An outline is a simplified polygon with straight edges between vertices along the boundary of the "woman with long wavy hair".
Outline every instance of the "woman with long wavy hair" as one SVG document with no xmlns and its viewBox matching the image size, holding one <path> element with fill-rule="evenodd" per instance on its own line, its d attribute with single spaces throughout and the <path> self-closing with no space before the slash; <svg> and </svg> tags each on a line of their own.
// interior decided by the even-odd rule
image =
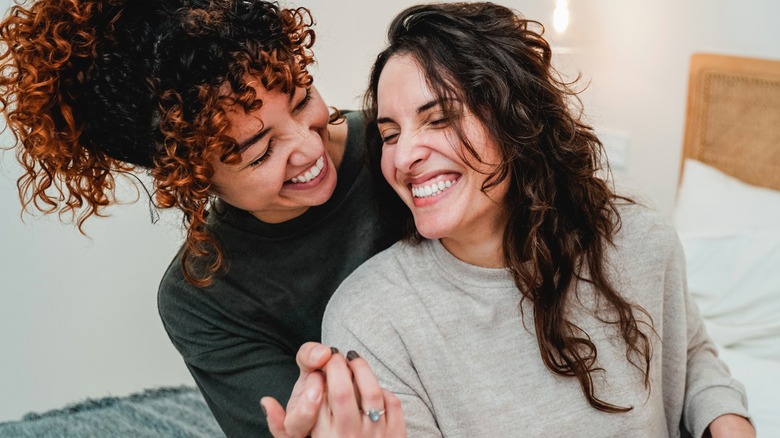
<svg viewBox="0 0 780 438">
<path fill-rule="evenodd" d="M 285 430 L 283 411 L 270 397 L 299 407 L 303 413 L 323 396 L 322 374 L 314 371 L 331 358 L 331 350 L 309 341 L 319 341 L 322 313 L 333 290 L 358 264 L 395 241 L 397 233 L 379 219 L 377 203 L 363 158 L 364 121 L 361 113 L 331 113 L 318 93 L 308 69 L 313 61 L 314 24 L 308 9 L 281 9 L 273 2 L 237 0 L 38 0 L 14 5 L 0 25 L 3 47 L 0 56 L 0 107 L 16 140 L 17 157 L 25 170 L 17 185 L 24 208 L 36 208 L 48 213 L 75 214 L 79 228 L 91 216 L 99 216 L 114 202 L 115 176 L 132 171 L 145 171 L 152 177 L 155 206 L 181 210 L 186 237 L 180 251 L 163 277 L 157 294 L 162 322 L 227 436 L 262 436 L 270 433 L 258 401 L 267 395 L 275 432 L 296 436 L 295 430 Z M 347 368 L 340 354 L 331 365 Z M 387 416 L 403 423 L 401 414 Z"/>
<path fill-rule="evenodd" d="M 504 437 L 509 436 L 704 436 L 752 436 L 743 387 L 732 379 L 707 335 L 695 305 L 686 290 L 683 253 L 673 228 L 655 212 L 615 193 L 602 176 L 602 144 L 581 117 L 576 92 L 553 70 L 551 50 L 538 24 L 506 8 L 488 2 L 420 5 L 401 12 L 389 26 L 387 47 L 374 63 L 366 100 L 370 121 L 376 125 L 368 150 L 387 181 L 385 207 L 406 228 L 406 238 L 362 265 L 338 289 L 324 312 L 323 341 L 351 351 L 347 358 L 367 358 L 382 385 L 401 397 L 410 436 Z"/>
</svg>

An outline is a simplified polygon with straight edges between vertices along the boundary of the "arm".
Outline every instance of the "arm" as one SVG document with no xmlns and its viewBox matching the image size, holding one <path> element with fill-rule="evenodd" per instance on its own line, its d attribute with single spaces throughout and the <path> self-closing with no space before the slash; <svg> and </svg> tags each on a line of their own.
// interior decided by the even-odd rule
<svg viewBox="0 0 780 438">
<path fill-rule="evenodd" d="M 273 331 L 271 327 L 259 323 L 248 328 L 239 321 L 225 317 L 217 306 L 208 301 L 208 294 L 175 280 L 163 283 L 158 301 L 161 320 L 172 342 L 181 355 L 218 423 L 228 437 L 271 436 L 259 402 L 262 397 L 269 396 L 286 404 L 296 382 L 301 375 L 294 356 L 297 346 Z"/>
<path fill-rule="evenodd" d="M 667 270 L 667 289 L 672 288 L 681 289 L 683 294 L 684 316 L 687 335 L 687 368 L 685 374 L 686 383 L 683 416 L 684 425 L 695 437 L 714 436 L 755 437 L 755 432 L 748 419 L 746 394 L 743 386 L 731 376 L 727 366 L 718 357 L 717 348 L 707 333 L 704 323 L 694 299 L 688 292 L 685 277 L 685 261 L 681 246 L 677 240 L 673 255 L 670 259 L 670 266 Z"/>
<path fill-rule="evenodd" d="M 344 350 L 353 350 L 359 353 L 371 367 L 380 385 L 387 390 L 395 394 L 401 402 L 408 435 L 414 437 L 441 437 L 430 403 L 425 396 L 424 388 L 416 372 L 409 354 L 404 347 L 402 337 L 384 310 L 385 306 L 372 299 L 383 294 L 375 281 L 373 288 L 347 281 L 337 292 L 328 305 L 323 321 L 323 341 Z M 386 283 L 386 287 L 393 287 Z"/>
<path fill-rule="evenodd" d="M 261 397 L 269 396 L 286 403 L 300 374 L 293 357 L 274 346 L 257 342 L 253 342 L 208 352 L 192 357 L 184 356 L 185 362 L 217 421 L 227 437 L 271 437 L 270 432 L 259 402 Z"/>
</svg>

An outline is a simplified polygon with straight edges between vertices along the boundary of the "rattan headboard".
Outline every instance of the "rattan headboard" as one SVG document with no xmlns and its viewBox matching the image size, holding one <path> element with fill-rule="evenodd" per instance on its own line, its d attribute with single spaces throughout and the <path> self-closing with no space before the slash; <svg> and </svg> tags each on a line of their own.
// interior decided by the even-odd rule
<svg viewBox="0 0 780 438">
<path fill-rule="evenodd" d="M 751 184 L 780 190 L 780 61 L 707 54 L 694 54 L 691 60 L 683 157 L 696 159 Z"/>
</svg>

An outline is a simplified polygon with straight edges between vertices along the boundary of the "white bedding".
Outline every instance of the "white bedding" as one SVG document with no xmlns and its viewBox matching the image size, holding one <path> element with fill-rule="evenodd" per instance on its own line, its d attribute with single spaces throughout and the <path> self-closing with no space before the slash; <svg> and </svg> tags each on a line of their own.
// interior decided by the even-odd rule
<svg viewBox="0 0 780 438">
<path fill-rule="evenodd" d="M 751 416 L 760 437 L 780 437 L 780 192 L 746 184 L 698 161 L 686 160 L 674 215 L 674 219 L 686 256 L 689 289 L 699 305 L 710 335 L 721 348 L 721 356 L 737 379 L 746 385 Z"/>
</svg>

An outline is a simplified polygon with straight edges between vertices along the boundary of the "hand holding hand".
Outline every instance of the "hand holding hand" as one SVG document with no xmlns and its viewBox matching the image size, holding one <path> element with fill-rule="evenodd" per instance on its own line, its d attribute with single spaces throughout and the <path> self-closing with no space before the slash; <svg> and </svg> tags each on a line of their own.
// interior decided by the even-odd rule
<svg viewBox="0 0 780 438">
<path fill-rule="evenodd" d="M 383 437 L 406 438 L 406 429 L 400 400 L 392 393 L 381 388 L 367 362 L 353 351 L 349 351 L 346 360 L 339 354 L 334 354 L 323 369 L 327 382 L 327 402 L 321 404 L 318 420 L 312 432 L 312 437 Z"/>
</svg>

